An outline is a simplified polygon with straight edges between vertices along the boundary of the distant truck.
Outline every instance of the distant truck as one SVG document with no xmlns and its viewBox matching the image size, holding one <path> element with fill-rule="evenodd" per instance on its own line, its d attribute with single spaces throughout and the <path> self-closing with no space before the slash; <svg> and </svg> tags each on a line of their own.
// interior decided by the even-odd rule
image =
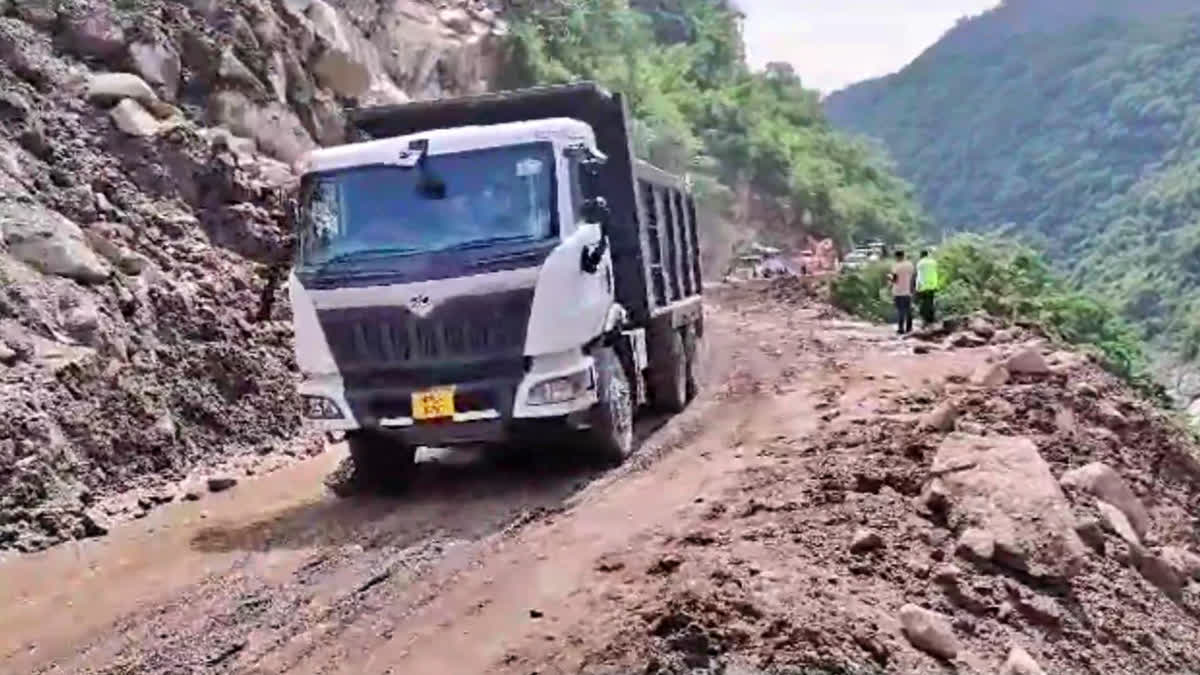
<svg viewBox="0 0 1200 675">
<path fill-rule="evenodd" d="M 561 436 L 561 452 L 584 452 L 617 464 L 634 450 L 633 419 L 643 404 L 673 413 L 681 411 L 698 391 L 698 345 L 704 332 L 696 203 L 684 181 L 633 157 L 629 118 L 623 97 L 588 83 L 359 110 L 351 114 L 354 143 L 312 151 L 304 161 L 295 218 L 299 249 L 289 277 L 304 414 L 332 433 L 345 433 L 358 481 L 406 473 L 419 446 L 503 445 Z"/>
</svg>

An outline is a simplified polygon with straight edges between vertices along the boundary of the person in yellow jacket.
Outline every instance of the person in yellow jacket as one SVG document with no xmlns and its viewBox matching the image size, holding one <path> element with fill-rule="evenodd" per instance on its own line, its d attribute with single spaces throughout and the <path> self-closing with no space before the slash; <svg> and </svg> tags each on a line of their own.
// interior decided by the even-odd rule
<svg viewBox="0 0 1200 675">
<path fill-rule="evenodd" d="M 930 256 L 928 250 L 922 250 L 916 268 L 916 300 L 922 323 L 927 327 L 935 322 L 935 307 L 936 293 L 940 286 L 940 282 L 937 263 L 935 259 Z"/>
</svg>

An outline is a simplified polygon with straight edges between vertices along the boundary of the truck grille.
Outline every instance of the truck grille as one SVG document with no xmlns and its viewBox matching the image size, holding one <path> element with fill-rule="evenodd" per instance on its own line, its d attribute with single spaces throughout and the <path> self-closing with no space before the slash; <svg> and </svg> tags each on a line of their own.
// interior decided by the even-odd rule
<svg viewBox="0 0 1200 675">
<path fill-rule="evenodd" d="M 442 302 L 424 319 L 402 306 L 381 306 L 320 310 L 318 316 L 334 358 L 342 372 L 444 364 L 448 365 L 522 357 L 533 295 L 533 288 L 494 294 L 458 297 Z"/>
</svg>

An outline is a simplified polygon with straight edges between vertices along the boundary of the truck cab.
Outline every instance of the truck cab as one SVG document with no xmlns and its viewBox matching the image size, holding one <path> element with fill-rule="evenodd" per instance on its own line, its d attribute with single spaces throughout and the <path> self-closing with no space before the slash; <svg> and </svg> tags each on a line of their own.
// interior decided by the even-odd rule
<svg viewBox="0 0 1200 675">
<path fill-rule="evenodd" d="M 561 431 L 617 461 L 632 451 L 632 418 L 637 408 L 650 400 L 653 381 L 672 377 L 686 388 L 686 364 L 672 363 L 669 375 L 650 362 L 662 352 L 684 361 L 687 333 L 674 345 L 675 311 L 653 313 L 654 264 L 638 241 L 649 231 L 638 220 L 657 223 L 660 212 L 645 214 L 631 165 L 615 175 L 591 124 L 571 117 L 534 117 L 522 120 L 421 129 L 314 151 L 303 160 L 301 186 L 294 216 L 298 244 L 289 284 L 305 415 L 326 430 L 347 436 L 355 463 L 365 466 L 384 456 L 401 470 L 417 447 L 512 443 Z M 669 348 L 649 345 L 667 317 Z M 614 213 L 609 200 L 637 207 Z M 698 266 L 688 273 L 699 293 Z"/>
</svg>

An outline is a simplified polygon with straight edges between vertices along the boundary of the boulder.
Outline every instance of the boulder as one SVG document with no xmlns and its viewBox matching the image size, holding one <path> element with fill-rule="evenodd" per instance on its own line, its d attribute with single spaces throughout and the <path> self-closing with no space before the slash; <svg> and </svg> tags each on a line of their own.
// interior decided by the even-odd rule
<svg viewBox="0 0 1200 675">
<path fill-rule="evenodd" d="M 1132 491 L 1116 471 L 1104 463 L 1096 462 L 1067 471 L 1060 479 L 1060 483 L 1064 488 L 1083 491 L 1118 508 L 1126 517 L 1139 537 L 1144 537 L 1150 528 L 1151 522 L 1149 514 L 1142 502 Z"/>
<path fill-rule="evenodd" d="M 132 99 L 144 104 L 152 104 L 158 101 L 157 96 L 147 82 L 140 77 L 130 73 L 103 73 L 92 76 L 88 84 L 86 94 L 87 100 L 103 105 L 110 105 L 124 99 Z"/>
<path fill-rule="evenodd" d="M 53 28 L 58 20 L 57 2 L 49 2 L 45 0 L 12 0 L 12 4 L 15 8 L 17 17 L 39 29 L 46 30 Z"/>
<path fill-rule="evenodd" d="M 983 364 L 970 376 L 970 383 L 976 386 L 988 387 L 989 388 L 1001 386 L 1008 382 L 1010 374 L 1006 366 L 1000 362 L 996 364 Z"/>
<path fill-rule="evenodd" d="M 111 3 L 93 3 L 83 12 L 68 14 L 64 19 L 65 44 L 73 51 L 81 56 L 92 57 L 105 61 L 121 55 L 125 51 L 126 41 L 124 30 L 111 10 Z"/>
<path fill-rule="evenodd" d="M 212 477 L 207 480 L 207 486 L 210 492 L 216 493 L 224 491 L 236 486 L 238 482 L 236 478 L 228 477 Z"/>
<path fill-rule="evenodd" d="M 129 59 L 133 66 L 145 81 L 159 89 L 163 99 L 173 102 L 177 97 L 182 71 L 180 55 L 168 44 L 152 42 L 135 42 L 129 46 Z"/>
<path fill-rule="evenodd" d="M 259 150 L 290 164 L 316 146 L 300 121 L 290 109 L 276 102 L 260 106 L 240 92 L 232 91 L 220 91 L 208 98 L 208 114 L 216 124 L 224 126 L 237 135 L 254 139 Z"/>
<path fill-rule="evenodd" d="M 1050 372 L 1049 366 L 1040 351 L 1034 348 L 1026 348 L 1011 356 L 1005 364 L 1010 373 L 1033 375 L 1044 375 Z"/>
<path fill-rule="evenodd" d="M 227 48 L 222 51 L 218 67 L 218 77 L 227 82 L 257 93 L 265 92 L 265 87 L 254 72 L 239 59 L 231 48 Z"/>
<path fill-rule="evenodd" d="M 465 9 L 456 7 L 442 9 L 438 14 L 438 18 L 441 23 L 452 30 L 459 33 L 470 33 L 472 29 L 472 19 L 469 13 Z"/>
<path fill-rule="evenodd" d="M 71 278 L 87 283 L 99 283 L 110 277 L 111 269 L 87 244 L 78 225 L 59 214 L 35 203 L 17 203 L 13 201 L 0 200 L 0 232 L 11 256 L 36 268 L 44 273 Z"/>
<path fill-rule="evenodd" d="M 1031 656 L 1021 646 L 1013 646 L 1007 658 L 999 671 L 999 675 L 1045 675 L 1045 672 Z"/>
<path fill-rule="evenodd" d="M 123 100 L 110 111 L 110 115 L 117 127 L 124 133 L 132 136 L 147 137 L 156 135 L 160 130 L 162 126 L 158 119 L 150 112 L 135 100 L 130 98 Z"/>
<path fill-rule="evenodd" d="M 922 419 L 921 424 L 922 428 L 946 432 L 953 430 L 958 413 L 957 406 L 951 401 L 944 401 Z"/>
<path fill-rule="evenodd" d="M 1075 519 L 1065 495 L 1032 440 L 1021 437 L 992 436 L 984 437 L 954 432 L 941 443 L 931 469 L 932 476 L 943 485 L 948 505 L 948 523 L 955 529 L 977 528 L 990 534 L 994 541 L 993 561 L 1041 577 L 1069 578 L 1078 572 L 1084 560 L 1084 546 L 1074 529 Z"/>
<path fill-rule="evenodd" d="M 370 89 L 373 77 L 371 65 L 372 47 L 355 27 L 344 22 L 334 8 L 322 0 L 312 0 L 307 12 L 320 43 L 317 55 L 310 65 L 313 73 L 322 86 L 329 88 L 341 96 L 357 97 Z"/>
<path fill-rule="evenodd" d="M 899 611 L 899 620 L 903 633 L 913 646 L 936 657 L 947 660 L 954 659 L 958 654 L 960 646 L 947 617 L 912 604 L 906 604 Z"/>
<path fill-rule="evenodd" d="M 996 330 L 986 318 L 977 316 L 969 321 L 967 326 L 969 330 L 985 340 L 989 340 L 994 337 Z"/>
<path fill-rule="evenodd" d="M 1141 540 L 1123 512 L 1116 507 L 1097 498 L 1095 504 L 1099 514 L 1101 523 L 1107 530 L 1112 532 L 1125 541 L 1136 551 L 1141 550 Z"/>
</svg>

